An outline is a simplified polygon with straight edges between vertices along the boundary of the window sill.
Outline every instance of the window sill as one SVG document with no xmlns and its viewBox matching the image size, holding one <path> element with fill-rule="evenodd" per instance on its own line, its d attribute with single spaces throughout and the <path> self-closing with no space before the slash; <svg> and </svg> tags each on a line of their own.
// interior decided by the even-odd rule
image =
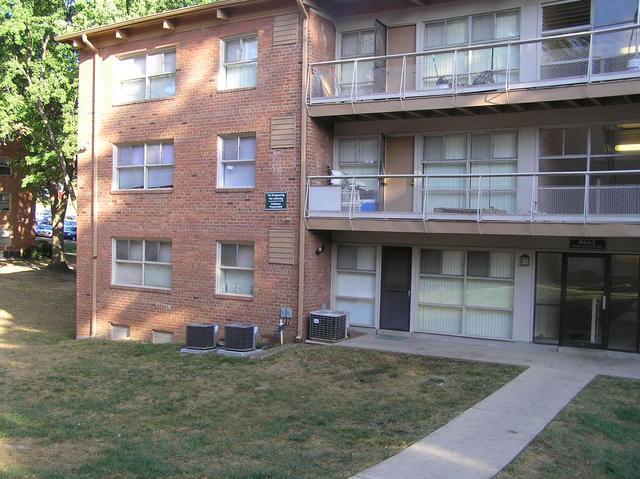
<svg viewBox="0 0 640 479">
<path fill-rule="evenodd" d="M 171 294 L 172 290 L 170 289 L 150 287 L 146 286 L 138 286 L 130 285 L 128 286 L 124 285 L 110 284 L 110 289 L 131 291 L 144 292 L 166 294 Z"/>
<path fill-rule="evenodd" d="M 217 187 L 215 190 L 216 193 L 250 193 L 255 192 L 255 188 L 248 187 L 240 188 L 233 188 Z"/>
<path fill-rule="evenodd" d="M 214 297 L 220 299 L 225 299 L 239 301 L 247 302 L 251 302 L 254 300 L 254 296 L 246 296 L 229 294 L 221 293 L 216 293 L 215 292 Z"/>
<path fill-rule="evenodd" d="M 166 97 L 150 99 L 138 100 L 128 102 L 118 103 L 114 103 L 113 102 L 112 107 L 117 107 L 131 105 L 135 105 L 147 103 L 161 102 L 163 101 L 174 100 L 175 98 L 175 94 L 174 96 L 170 96 Z"/>
<path fill-rule="evenodd" d="M 121 190 L 111 190 L 110 194 L 115 195 L 139 194 L 173 194 L 173 188 L 161 188 L 163 189 L 157 188 L 159 189 L 143 189 Z"/>
<path fill-rule="evenodd" d="M 220 93 L 235 92 L 239 92 L 255 90 L 257 89 L 257 85 L 252 86 L 248 87 L 230 88 L 218 89 L 217 92 Z"/>
</svg>

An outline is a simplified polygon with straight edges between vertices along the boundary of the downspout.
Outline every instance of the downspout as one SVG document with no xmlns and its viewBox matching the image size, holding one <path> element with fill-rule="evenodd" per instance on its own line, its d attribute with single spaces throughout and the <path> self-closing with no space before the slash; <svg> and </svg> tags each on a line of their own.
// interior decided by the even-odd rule
<svg viewBox="0 0 640 479">
<path fill-rule="evenodd" d="M 86 34 L 82 34 L 82 42 L 94 53 L 92 77 L 92 117 L 91 146 L 92 175 L 91 224 L 92 248 L 92 277 L 90 338 L 96 338 L 97 322 L 97 273 L 98 267 L 97 263 L 98 257 L 97 228 L 97 181 L 98 177 L 96 155 L 96 140 L 97 136 L 96 119 L 96 114 L 97 100 L 96 96 L 97 64 L 99 57 L 98 49 L 90 42 Z"/>
<path fill-rule="evenodd" d="M 308 42 L 308 26 L 309 16 L 304 5 L 303 0 L 296 0 L 299 8 L 303 15 L 303 31 L 301 92 L 301 117 L 300 186 L 299 242 L 298 279 L 297 334 L 296 341 L 301 341 L 303 336 L 304 320 L 304 298 L 305 276 L 305 240 L 306 236 L 305 221 L 306 195 L 306 177 L 307 121 L 306 106 L 307 88 Z"/>
</svg>

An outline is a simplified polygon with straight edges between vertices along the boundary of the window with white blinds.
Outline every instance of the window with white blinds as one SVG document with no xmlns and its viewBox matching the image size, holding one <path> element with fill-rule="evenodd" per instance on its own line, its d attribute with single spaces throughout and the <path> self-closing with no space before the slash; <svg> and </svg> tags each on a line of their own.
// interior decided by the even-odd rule
<svg viewBox="0 0 640 479">
<path fill-rule="evenodd" d="M 462 51 L 455 55 L 451 53 L 440 53 L 425 57 L 423 71 L 423 88 L 452 87 L 455 74 L 458 87 L 477 86 L 488 84 L 505 83 L 507 71 L 507 46 L 469 51 Z M 520 38 L 520 10 L 510 10 L 432 22 L 425 24 L 424 50 L 428 50 L 460 47 Z M 509 53 L 510 81 L 518 81 L 519 48 L 512 48 Z"/>
<path fill-rule="evenodd" d="M 223 89 L 230 89 L 247 88 L 256 86 L 257 82 L 258 50 L 258 39 L 257 34 L 245 37 L 223 40 L 223 65 L 224 75 L 222 83 Z"/>
<path fill-rule="evenodd" d="M 113 186 L 115 190 L 154 189 L 167 189 L 173 187 L 174 144 L 169 142 L 151 143 L 133 145 L 117 145 L 114 150 L 115 157 L 114 180 Z"/>
<path fill-rule="evenodd" d="M 516 131 L 498 131 L 494 132 L 450 134 L 425 137 L 422 165 L 423 175 L 506 174 L 517 172 L 518 135 Z M 425 185 L 427 192 L 427 211 L 432 213 L 450 209 L 476 209 L 479 202 L 481 208 L 511 213 L 517 210 L 516 191 L 517 182 L 514 177 L 459 178 L 460 177 L 427 178 Z"/>
<path fill-rule="evenodd" d="M 484 251 L 445 250 L 423 249 L 421 253 L 419 280 L 417 323 L 417 330 L 423 332 L 493 338 L 510 339 L 512 335 L 513 308 L 514 272 L 515 255 L 510 252 Z"/>
<path fill-rule="evenodd" d="M 379 137 L 362 137 L 358 138 L 341 138 L 337 140 L 338 169 L 344 176 L 355 175 L 377 175 L 380 173 L 381 141 Z M 358 178 L 354 180 L 359 189 L 359 199 L 365 201 L 378 201 L 379 191 L 379 181 L 375 178 Z"/>
<path fill-rule="evenodd" d="M 140 286 L 164 289 L 172 289 L 172 242 L 166 240 L 113 239 L 113 285 Z"/>
<path fill-rule="evenodd" d="M 375 326 L 376 264 L 376 246 L 363 246 L 337 245 L 337 264 L 334 288 L 335 294 L 335 306 L 337 310 L 348 312 L 350 325 L 371 327 Z"/>
<path fill-rule="evenodd" d="M 255 263 L 254 254 L 254 244 L 224 243 L 218 243 L 217 284 L 216 293 L 252 297 L 254 294 L 254 267 Z"/>
<path fill-rule="evenodd" d="M 117 103 L 126 103 L 145 100 L 173 97 L 176 93 L 176 51 L 167 51 L 150 54 L 134 56 L 119 60 L 118 70 L 120 77 L 116 99 Z"/>
<path fill-rule="evenodd" d="M 373 56 L 375 51 L 374 33 L 373 29 L 359 31 L 342 33 L 341 36 L 341 59 L 345 59 L 363 57 Z M 374 89 L 374 61 L 366 61 L 364 62 L 358 62 L 358 68 L 356 80 L 359 95 L 373 93 Z M 351 88 L 354 78 L 354 63 L 346 63 L 341 65 L 340 70 L 340 84 L 341 94 L 347 96 L 352 94 Z"/>
</svg>

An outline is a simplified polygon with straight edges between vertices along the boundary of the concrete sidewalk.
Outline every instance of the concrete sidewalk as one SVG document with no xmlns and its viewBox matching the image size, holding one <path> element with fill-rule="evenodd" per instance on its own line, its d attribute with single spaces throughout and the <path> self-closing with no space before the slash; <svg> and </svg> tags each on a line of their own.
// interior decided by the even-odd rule
<svg viewBox="0 0 640 479">
<path fill-rule="evenodd" d="M 452 338 L 386 336 L 368 334 L 340 343 L 342 346 L 484 361 L 529 366 L 529 368 L 512 381 L 447 424 L 398 454 L 356 475 L 351 479 L 443 479 L 490 478 L 511 462 L 597 374 L 604 374 L 635 378 L 640 378 L 640 361 L 633 356 L 619 355 L 608 356 L 589 351 L 560 350 L 556 348 L 525 344 L 489 342 Z"/>
</svg>

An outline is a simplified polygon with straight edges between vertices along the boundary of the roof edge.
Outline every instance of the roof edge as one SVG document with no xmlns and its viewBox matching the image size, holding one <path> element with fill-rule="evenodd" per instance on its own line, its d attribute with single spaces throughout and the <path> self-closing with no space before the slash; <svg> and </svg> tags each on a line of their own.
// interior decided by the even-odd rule
<svg viewBox="0 0 640 479">
<path fill-rule="evenodd" d="M 55 36 L 54 39 L 59 42 L 66 42 L 81 39 L 83 35 L 92 35 L 104 33 L 121 29 L 134 27 L 153 22 L 211 10 L 215 11 L 224 8 L 246 4 L 259 3 L 266 0 L 219 0 L 210 3 L 180 8 L 127 20 L 61 35 Z"/>
</svg>

